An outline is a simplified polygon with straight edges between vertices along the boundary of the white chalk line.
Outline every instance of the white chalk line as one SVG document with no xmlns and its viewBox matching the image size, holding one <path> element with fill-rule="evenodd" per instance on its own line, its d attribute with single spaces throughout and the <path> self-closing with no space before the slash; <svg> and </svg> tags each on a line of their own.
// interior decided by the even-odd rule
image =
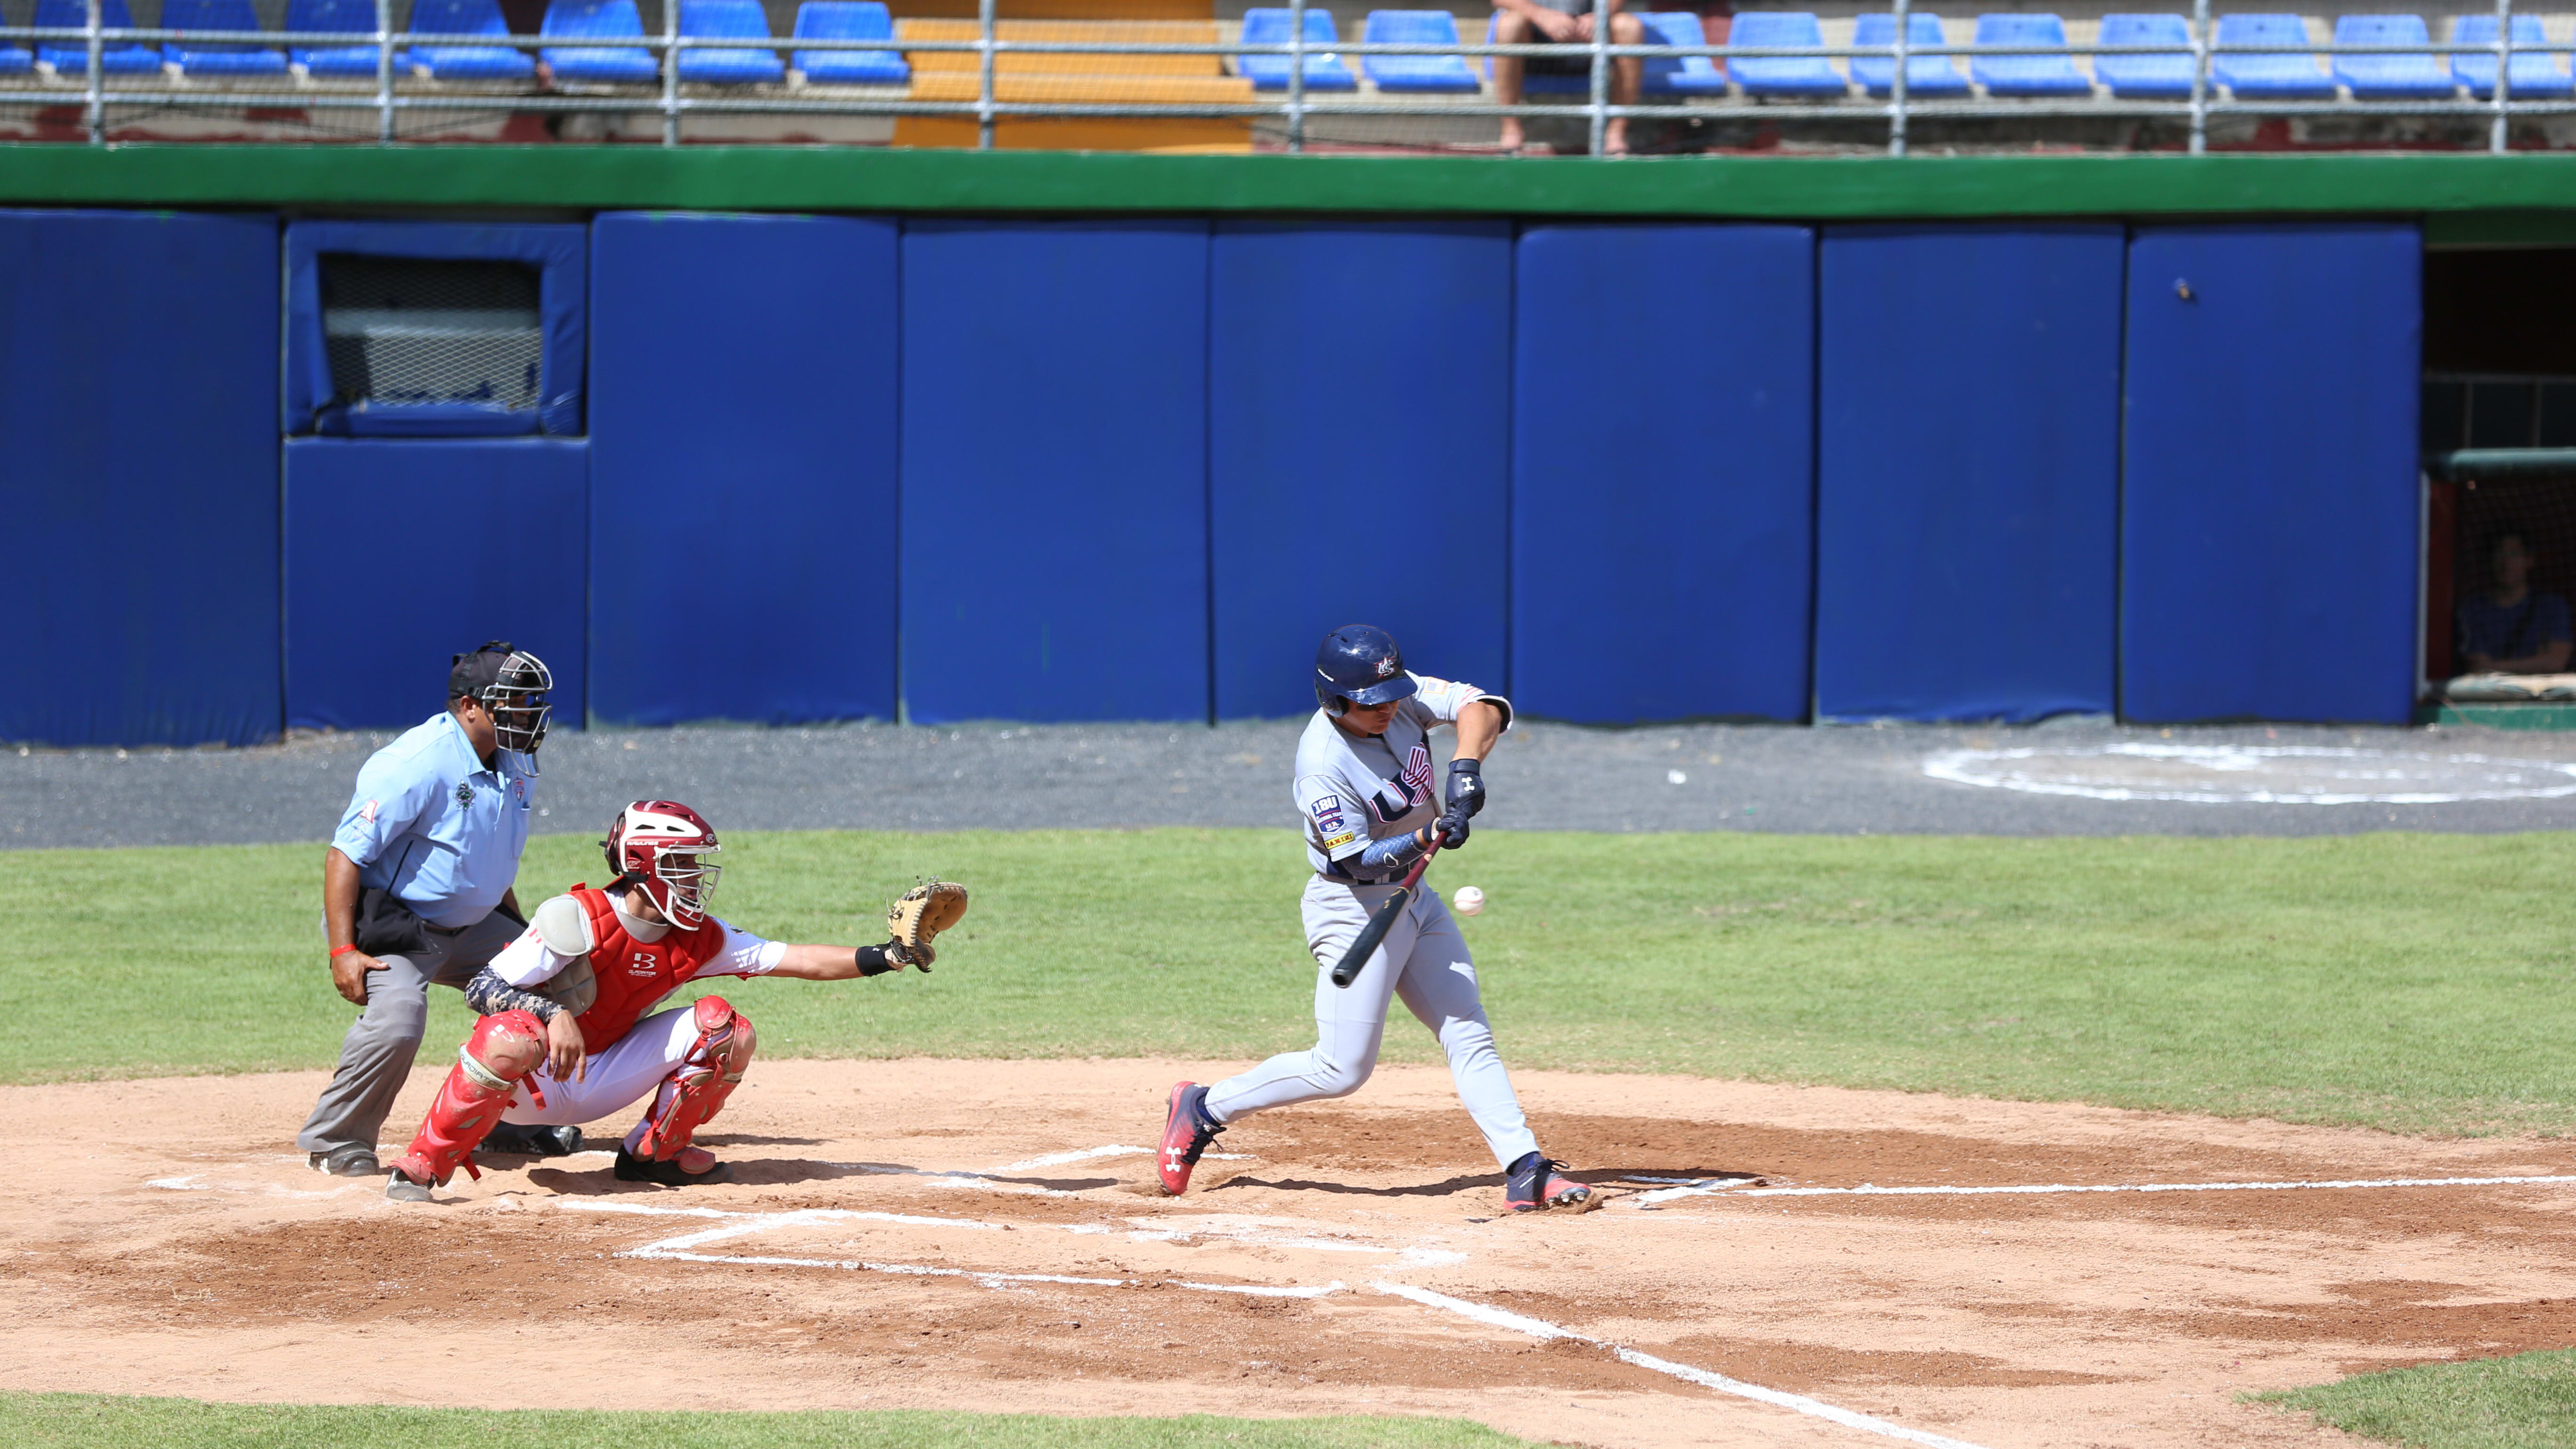
<svg viewBox="0 0 2576 1449">
<path fill-rule="evenodd" d="M 1803 1396 L 1746 1383 L 1706 1370 L 1672 1362 L 1534 1318 L 1405 1284 L 1379 1281 L 1368 1284 L 1369 1288 L 1496 1327 L 1543 1339 L 1565 1339 L 1609 1348 L 1621 1361 L 1726 1394 L 1772 1405 L 1852 1428 L 1941 1449 L 1980 1449 L 1968 1442 L 1904 1426 Z"/>
<path fill-rule="evenodd" d="M 2576 1183 L 2576 1175 L 2194 1183 L 2184 1184 L 1900 1186 L 1733 1188 L 1727 1183 L 1665 1188 L 1637 1195 L 1638 1207 L 1651 1210 L 1663 1201 L 1723 1192 L 1733 1198 L 1844 1196 L 1955 1196 L 2326 1190 L 2525 1185 L 2554 1185 Z"/>
<path fill-rule="evenodd" d="M 2211 804 L 2433 804 L 2518 799 L 2554 799 L 2576 794 L 2576 784 L 2524 788 L 2415 791 L 2158 789 L 2150 786 L 2101 785 L 1975 773 L 1970 765 L 2046 757 L 2052 759 L 2116 756 L 2177 760 L 2228 774 L 2252 770 L 2264 758 L 2316 758 L 2402 761 L 2527 769 L 2539 774 L 2576 774 L 2576 765 L 2552 761 L 2491 757 L 2478 754 L 2435 755 L 2425 752 L 2398 755 L 2343 747 L 2129 744 L 2094 747 L 2031 747 L 2011 749 L 1965 749 L 1937 752 L 1926 757 L 1921 768 L 1927 777 L 1968 786 L 2115 801 L 2154 801 Z M 2403 778 L 2403 771 L 2345 771 L 2346 776 Z"/>
</svg>

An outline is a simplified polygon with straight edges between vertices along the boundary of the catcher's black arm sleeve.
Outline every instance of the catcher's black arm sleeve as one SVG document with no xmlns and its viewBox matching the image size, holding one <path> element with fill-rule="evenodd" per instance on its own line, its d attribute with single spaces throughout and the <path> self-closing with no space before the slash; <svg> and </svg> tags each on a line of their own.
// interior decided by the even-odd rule
<svg viewBox="0 0 2576 1449">
<path fill-rule="evenodd" d="M 467 1005 L 479 1015 L 492 1015 L 514 1010 L 525 1010 L 546 1022 L 565 1009 L 562 1004 L 540 994 L 509 985 L 487 967 L 477 973 L 464 989 Z"/>
<path fill-rule="evenodd" d="M 908 963 L 890 959 L 897 948 L 895 941 L 889 940 L 881 945 L 856 948 L 855 955 L 858 974 L 864 978 L 893 971 Z"/>
</svg>

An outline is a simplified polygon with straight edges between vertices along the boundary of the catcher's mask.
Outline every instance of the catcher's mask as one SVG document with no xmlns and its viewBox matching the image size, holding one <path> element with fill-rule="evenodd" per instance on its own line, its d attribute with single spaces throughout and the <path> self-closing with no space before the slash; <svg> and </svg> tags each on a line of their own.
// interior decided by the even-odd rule
<svg viewBox="0 0 2576 1449">
<path fill-rule="evenodd" d="M 621 810 L 602 845 L 609 869 L 643 889 L 658 911 L 682 929 L 695 929 L 707 919 L 706 903 L 720 876 L 721 868 L 709 859 L 721 850 L 713 828 L 689 806 L 671 801 L 637 801 Z"/>
<path fill-rule="evenodd" d="M 492 640 L 471 653 L 453 657 L 449 689 L 451 698 L 471 698 L 484 708 L 494 722 L 498 746 L 528 756 L 530 775 L 538 774 L 534 758 L 547 733 L 552 707 L 547 697 L 553 683 L 549 669 L 536 655 L 515 648 L 507 641 Z"/>
<path fill-rule="evenodd" d="M 1353 625 L 1334 630 L 1319 646 L 1316 663 L 1315 693 L 1320 706 L 1331 717 L 1340 718 L 1351 704 L 1376 705 L 1408 697 L 1418 692 L 1419 686 L 1404 666 L 1401 650 L 1391 635 L 1375 626 Z"/>
</svg>

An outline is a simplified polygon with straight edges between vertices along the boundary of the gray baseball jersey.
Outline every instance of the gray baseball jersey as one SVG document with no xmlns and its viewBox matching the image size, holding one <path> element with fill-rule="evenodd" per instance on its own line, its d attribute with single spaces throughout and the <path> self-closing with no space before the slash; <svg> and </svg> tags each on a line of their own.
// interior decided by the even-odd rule
<svg viewBox="0 0 2576 1449">
<path fill-rule="evenodd" d="M 1293 789 L 1314 871 L 1347 879 L 1354 878 L 1355 860 L 1370 842 L 1417 831 L 1435 819 L 1442 807 L 1427 739 L 1430 729 L 1455 722 L 1465 704 L 1488 698 L 1501 708 L 1508 731 L 1512 712 L 1508 701 L 1470 685 L 1411 673 L 1419 691 L 1401 702 L 1382 736 L 1355 739 L 1319 709 L 1302 735 L 1297 751 Z"/>
</svg>

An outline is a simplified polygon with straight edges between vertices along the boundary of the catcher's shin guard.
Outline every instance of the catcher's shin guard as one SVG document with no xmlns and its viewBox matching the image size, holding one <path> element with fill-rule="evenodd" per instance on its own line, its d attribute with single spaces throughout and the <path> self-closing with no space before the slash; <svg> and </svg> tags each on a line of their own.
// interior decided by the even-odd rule
<svg viewBox="0 0 2576 1449">
<path fill-rule="evenodd" d="M 532 1074 L 543 1059 L 546 1038 L 543 1024 L 530 1012 L 515 1010 L 480 1018 L 444 1082 L 408 1152 L 393 1164 L 393 1170 L 421 1187 L 443 1186 L 459 1165 L 479 1181 L 470 1154 L 499 1121 L 517 1086 Z"/>
<path fill-rule="evenodd" d="M 675 1159 L 689 1147 L 695 1128 L 714 1117 L 741 1081 L 756 1042 L 752 1024 L 719 996 L 706 996 L 695 1002 L 696 1041 L 661 1090 L 632 1155 L 650 1161 Z"/>
</svg>

